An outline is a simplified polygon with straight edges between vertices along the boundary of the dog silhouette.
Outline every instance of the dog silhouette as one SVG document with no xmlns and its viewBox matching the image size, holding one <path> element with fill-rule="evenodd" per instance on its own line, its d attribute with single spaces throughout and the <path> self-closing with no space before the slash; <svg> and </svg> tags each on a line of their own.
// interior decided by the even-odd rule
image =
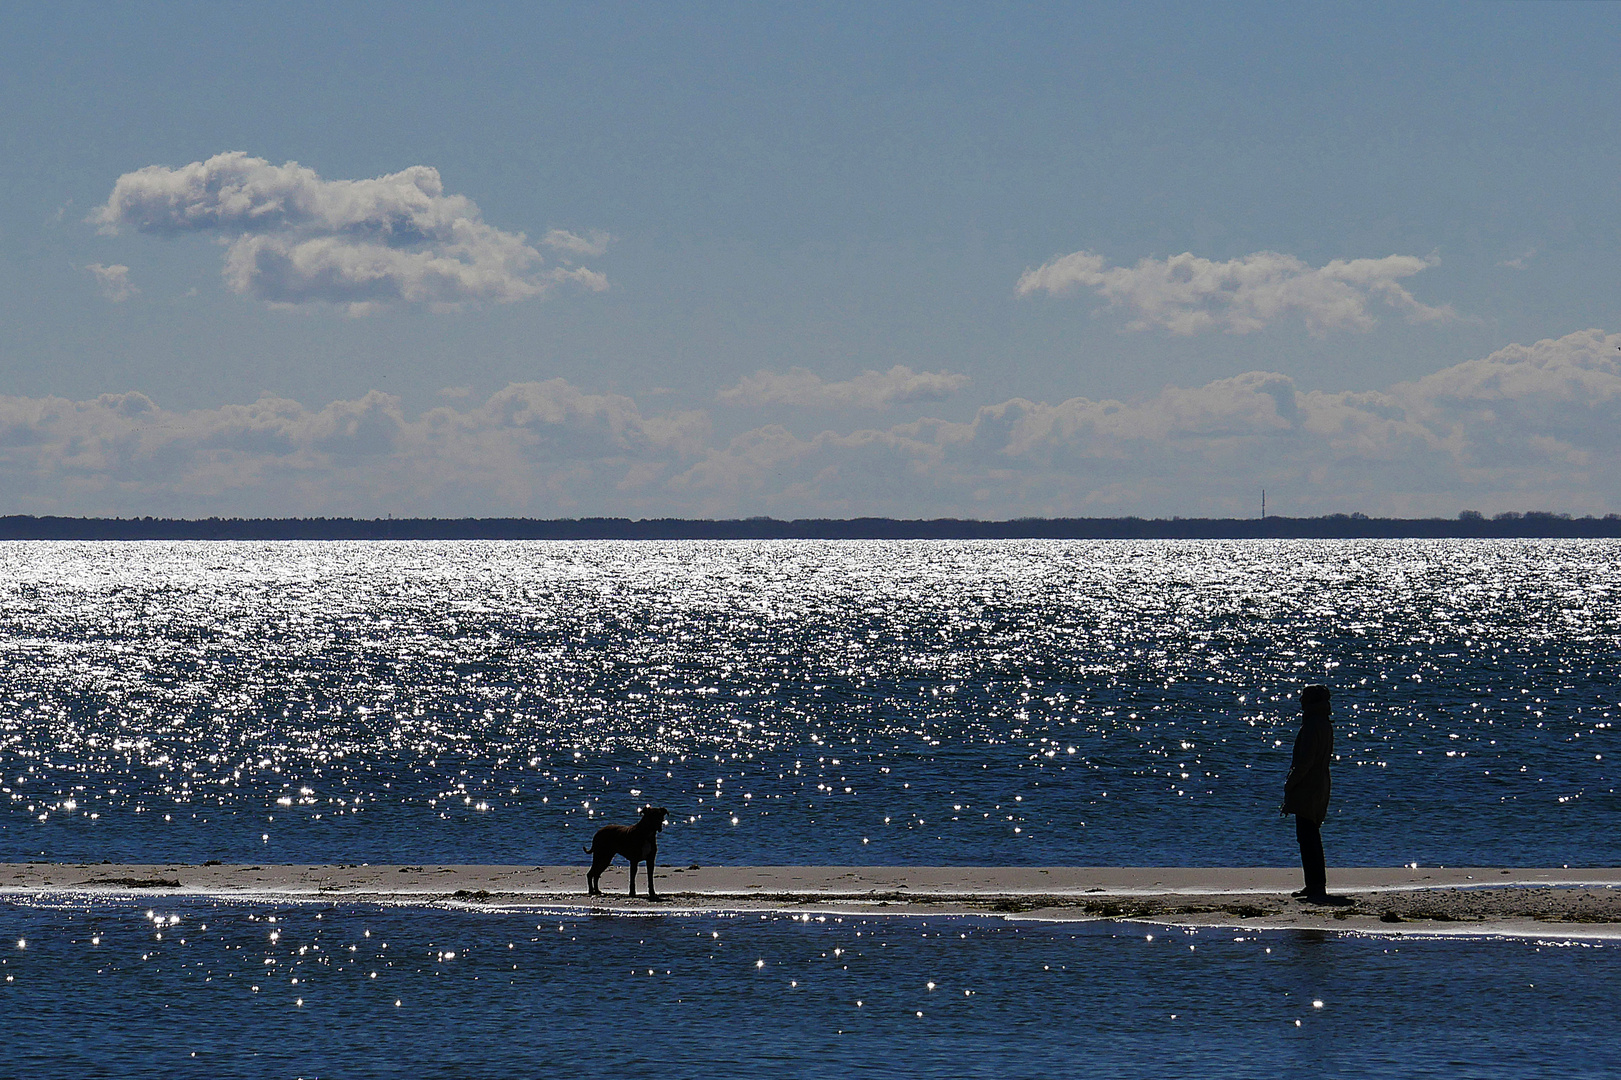
<svg viewBox="0 0 1621 1080">
<path fill-rule="evenodd" d="M 650 900 L 658 900 L 654 885 L 658 833 L 663 827 L 669 813 L 664 807 L 644 806 L 640 821 L 633 826 L 617 825 L 604 826 L 594 834 L 592 845 L 583 850 L 594 857 L 588 878 L 588 895 L 602 895 L 598 880 L 617 854 L 624 857 L 631 863 L 629 895 L 637 895 L 635 886 L 638 863 L 646 862 L 647 895 Z"/>
</svg>

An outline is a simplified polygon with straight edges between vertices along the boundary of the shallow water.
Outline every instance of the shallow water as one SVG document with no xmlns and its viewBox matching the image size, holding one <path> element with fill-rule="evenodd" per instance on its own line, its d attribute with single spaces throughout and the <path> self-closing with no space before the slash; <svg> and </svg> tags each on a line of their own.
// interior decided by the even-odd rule
<svg viewBox="0 0 1621 1080">
<path fill-rule="evenodd" d="M 1621 544 L 1607 541 L 874 542 L 0 543 L 0 859 L 570 863 L 595 828 L 652 801 L 673 812 L 662 843 L 665 862 L 939 864 L 1290 864 L 1294 830 L 1276 812 L 1302 683 L 1325 680 L 1336 688 L 1335 804 L 1324 831 L 1331 864 L 1614 864 L 1621 861 L 1614 726 L 1621 675 Z"/>
<path fill-rule="evenodd" d="M 459 911 L 164 899 L 159 903 L 111 900 L 0 906 L 0 1039 L 6 1074 L 35 1077 L 156 1076 L 725 1076 L 762 1068 L 803 1078 L 901 1074 L 922 1077 L 1137 1077 L 1162 1075 L 1408 1077 L 1612 1076 L 1621 1065 L 1612 998 L 1616 946 L 1606 942 L 1361 938 L 1300 931 L 1180 930 L 1107 923 L 1057 925 L 981 918 L 670 915 L 636 918 L 514 911 Z"/>
</svg>

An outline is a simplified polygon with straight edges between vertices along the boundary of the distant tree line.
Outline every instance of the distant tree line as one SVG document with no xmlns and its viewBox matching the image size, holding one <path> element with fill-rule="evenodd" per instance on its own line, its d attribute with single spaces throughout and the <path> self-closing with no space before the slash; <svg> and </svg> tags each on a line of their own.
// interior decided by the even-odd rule
<svg viewBox="0 0 1621 1080">
<path fill-rule="evenodd" d="M 1489 517 L 1466 510 L 1456 518 L 1376 518 L 1357 513 L 1314 517 L 1218 518 L 1023 518 L 1010 520 L 857 518 L 783 520 L 766 517 L 724 520 L 592 518 L 566 519 L 490 518 L 413 518 L 391 519 L 323 518 L 80 518 L 49 516 L 0 516 L 0 540 L 470 540 L 869 539 L 1269 539 L 1304 538 L 1584 538 L 1621 537 L 1621 514 L 1579 518 L 1547 512 L 1504 513 Z"/>
</svg>

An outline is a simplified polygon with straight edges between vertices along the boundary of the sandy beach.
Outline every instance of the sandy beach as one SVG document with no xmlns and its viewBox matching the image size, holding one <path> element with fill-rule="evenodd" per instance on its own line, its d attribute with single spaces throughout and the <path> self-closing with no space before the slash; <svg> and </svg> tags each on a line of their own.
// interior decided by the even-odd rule
<svg viewBox="0 0 1621 1080">
<path fill-rule="evenodd" d="M 1185 924 L 1387 932 L 1556 933 L 1566 936 L 1621 937 L 1621 868 L 1347 868 L 1330 871 L 1330 891 L 1345 902 L 1332 906 L 1307 905 L 1289 896 L 1300 876 L 1293 868 L 683 866 L 658 869 L 659 902 L 626 895 L 627 869 L 620 863 L 604 875 L 605 896 L 587 897 L 584 866 L 111 864 L 33 863 L 0 864 L 0 895 L 16 897 L 58 894 L 189 895 L 310 901 L 588 908 L 605 912 L 761 910 L 910 914 L 987 914 L 1058 920 L 1117 919 Z"/>
</svg>

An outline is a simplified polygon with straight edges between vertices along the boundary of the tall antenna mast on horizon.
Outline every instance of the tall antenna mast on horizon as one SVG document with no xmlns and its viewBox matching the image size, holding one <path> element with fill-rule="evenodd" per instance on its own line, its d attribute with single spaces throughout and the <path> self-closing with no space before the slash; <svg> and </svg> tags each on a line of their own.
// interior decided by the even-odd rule
<svg viewBox="0 0 1621 1080">
<path fill-rule="evenodd" d="M 1266 500 L 1264 486 L 1261 490 L 1261 519 L 1265 520 L 1266 514 Z"/>
</svg>

